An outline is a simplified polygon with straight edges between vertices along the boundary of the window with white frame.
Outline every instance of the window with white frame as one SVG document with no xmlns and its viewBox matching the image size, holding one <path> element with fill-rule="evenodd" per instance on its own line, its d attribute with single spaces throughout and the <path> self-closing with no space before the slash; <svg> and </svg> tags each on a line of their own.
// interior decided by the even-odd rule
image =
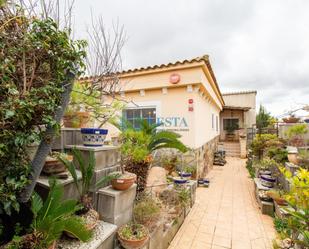
<svg viewBox="0 0 309 249">
<path fill-rule="evenodd" d="M 156 108 L 148 107 L 144 107 L 139 108 L 132 108 L 123 110 L 123 120 L 128 123 L 131 124 L 134 129 L 139 129 L 140 127 L 140 120 L 146 120 L 149 124 L 153 124 L 156 123 Z"/>
</svg>

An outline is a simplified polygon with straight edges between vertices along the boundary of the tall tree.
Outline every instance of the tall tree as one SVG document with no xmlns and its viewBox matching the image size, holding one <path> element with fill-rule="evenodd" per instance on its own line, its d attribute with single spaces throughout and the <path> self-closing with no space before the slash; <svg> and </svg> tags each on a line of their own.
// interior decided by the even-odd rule
<svg viewBox="0 0 309 249">
<path fill-rule="evenodd" d="M 260 129 L 268 127 L 271 123 L 272 118 L 269 112 L 267 112 L 266 108 L 264 106 L 260 105 L 259 112 L 256 116 L 256 125 L 258 129 Z"/>
</svg>

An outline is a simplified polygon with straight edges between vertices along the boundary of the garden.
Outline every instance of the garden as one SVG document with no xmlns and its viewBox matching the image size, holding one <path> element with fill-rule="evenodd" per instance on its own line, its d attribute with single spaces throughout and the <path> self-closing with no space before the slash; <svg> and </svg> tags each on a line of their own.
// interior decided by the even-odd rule
<svg viewBox="0 0 309 249">
<path fill-rule="evenodd" d="M 119 81 L 116 74 L 120 64 L 119 53 L 124 41 L 122 28 L 115 30 L 114 39 L 103 39 L 108 36 L 100 18 L 93 28 L 89 41 L 72 39 L 70 26 L 62 27 L 59 19 L 52 17 L 57 5 L 46 5 L 42 2 L 41 11 L 18 4 L 0 1 L 0 129 L 0 247 L 9 249 L 98 248 L 166 248 L 179 228 L 194 202 L 195 198 L 196 181 L 190 181 L 191 177 L 196 178 L 196 168 L 192 151 L 179 141 L 180 136 L 172 132 L 157 129 L 159 125 L 150 125 L 144 120 L 140 120 L 140 130 L 135 130 L 128 124 L 120 123 L 118 115 L 126 104 L 117 99 L 117 85 Z M 117 125 L 121 131 L 119 139 L 107 145 L 105 139 L 109 130 L 101 128 L 107 122 Z M 89 81 L 78 81 L 87 72 L 91 72 L 98 77 Z M 90 59 L 96 55 L 95 65 Z M 107 97 L 112 101 L 104 101 Z"/>
<path fill-rule="evenodd" d="M 274 225 L 278 234 L 278 238 L 273 243 L 274 248 L 309 248 L 309 170 L 309 158 L 308 141 L 306 141 L 304 136 L 308 131 L 307 124 L 303 123 L 299 123 L 289 126 L 285 133 L 285 139 L 280 138 L 276 135 L 263 133 L 257 134 L 250 146 L 247 168 L 250 175 L 254 180 L 257 201 L 262 213 L 270 215 L 274 217 Z"/>
</svg>

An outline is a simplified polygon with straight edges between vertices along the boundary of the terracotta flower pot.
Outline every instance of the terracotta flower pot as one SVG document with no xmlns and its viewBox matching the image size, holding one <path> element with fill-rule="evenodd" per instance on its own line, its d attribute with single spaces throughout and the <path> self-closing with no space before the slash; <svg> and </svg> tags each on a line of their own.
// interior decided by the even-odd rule
<svg viewBox="0 0 309 249">
<path fill-rule="evenodd" d="M 86 127 L 90 119 L 90 113 L 88 112 L 77 112 L 73 114 L 64 115 L 63 119 L 63 123 L 64 127 L 69 128 L 81 128 Z"/>
<path fill-rule="evenodd" d="M 112 187 L 117 190 L 123 191 L 128 189 L 133 185 L 136 180 L 136 175 L 132 173 L 128 173 L 128 172 L 123 175 L 122 175 L 118 178 L 112 180 L 111 183 Z"/>
<path fill-rule="evenodd" d="M 138 249 L 143 247 L 146 243 L 149 237 L 149 233 L 146 227 L 139 225 L 142 226 L 146 233 L 145 236 L 139 239 L 128 239 L 124 238 L 121 234 L 121 232 L 124 226 L 128 226 L 127 225 L 123 225 L 118 231 L 118 238 L 122 246 L 126 249 Z"/>
<path fill-rule="evenodd" d="M 66 168 L 64 164 L 56 158 L 51 157 L 47 157 L 44 165 L 42 171 L 47 174 L 51 175 L 52 174 L 62 173 L 62 172 L 66 171 Z"/>
<path fill-rule="evenodd" d="M 297 165 L 298 163 L 298 154 L 294 153 L 288 153 L 288 158 L 289 162 Z"/>
<path fill-rule="evenodd" d="M 48 248 L 49 249 L 56 249 L 57 244 L 55 240 Z"/>
</svg>

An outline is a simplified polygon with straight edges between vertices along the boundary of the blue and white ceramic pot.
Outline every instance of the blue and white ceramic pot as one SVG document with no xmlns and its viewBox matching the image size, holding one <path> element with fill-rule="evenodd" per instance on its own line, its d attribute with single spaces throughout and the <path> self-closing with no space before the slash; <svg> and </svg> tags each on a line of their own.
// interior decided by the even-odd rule
<svg viewBox="0 0 309 249">
<path fill-rule="evenodd" d="M 191 178 L 192 174 L 193 173 L 183 172 L 179 172 L 179 175 L 183 178 L 187 179 L 188 180 Z"/>
<path fill-rule="evenodd" d="M 186 184 L 188 180 L 184 178 L 178 177 L 174 177 L 173 180 L 175 184 L 181 185 Z"/>
<path fill-rule="evenodd" d="M 102 146 L 104 143 L 104 141 L 108 133 L 108 130 L 106 129 L 92 128 L 81 128 L 82 139 L 83 141 L 84 146 L 88 146 L 95 147 Z"/>
<path fill-rule="evenodd" d="M 273 187 L 275 182 L 276 182 L 276 178 L 273 177 L 269 175 L 262 175 L 260 176 L 261 182 L 261 184 L 266 187 L 272 188 Z"/>
</svg>

